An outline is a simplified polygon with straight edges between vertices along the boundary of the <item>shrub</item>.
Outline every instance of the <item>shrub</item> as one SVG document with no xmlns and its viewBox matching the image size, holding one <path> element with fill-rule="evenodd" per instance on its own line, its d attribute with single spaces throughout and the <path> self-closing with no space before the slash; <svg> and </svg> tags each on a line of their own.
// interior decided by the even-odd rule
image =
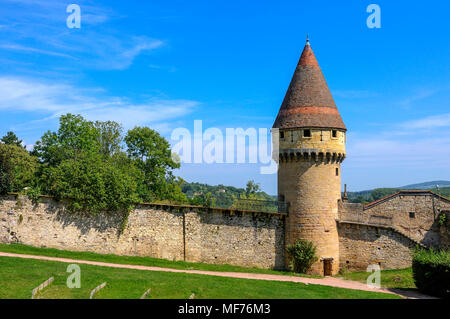
<svg viewBox="0 0 450 319">
<path fill-rule="evenodd" d="M 119 235 L 123 234 L 128 223 L 129 213 L 130 212 L 126 212 L 123 217 L 120 227 L 119 231 Z"/>
<path fill-rule="evenodd" d="M 31 187 L 27 189 L 26 189 L 25 193 L 32 202 L 35 205 L 39 203 L 41 194 L 41 191 L 39 187 Z"/>
<path fill-rule="evenodd" d="M 125 212 L 129 211 L 138 200 L 136 191 L 137 185 L 129 170 L 116 164 L 113 160 L 105 160 L 99 155 L 92 155 L 86 156 L 82 155 L 76 160 L 66 160 L 56 167 L 49 167 L 44 170 L 42 181 L 44 184 L 46 193 L 53 195 L 58 199 L 70 199 L 69 206 L 70 211 L 87 212 L 95 214 L 104 211 L 116 212 L 119 211 Z"/>
<path fill-rule="evenodd" d="M 28 152 L 22 147 L 6 144 L 0 144 L 0 194 L 4 194 L 8 192 L 18 192 L 22 191 L 24 187 L 32 186 L 34 182 L 36 169 L 38 165 L 38 160 L 36 157 L 30 156 Z"/>
<path fill-rule="evenodd" d="M 413 277 L 416 285 L 421 292 L 434 296 L 449 298 L 450 296 L 450 251 L 446 251 L 442 250 L 438 251 L 432 248 L 428 250 L 424 249 L 416 249 L 414 252 L 412 264 L 413 273 Z"/>
<path fill-rule="evenodd" d="M 445 226 L 446 224 L 447 218 L 447 214 L 444 212 L 442 212 L 439 217 L 439 218 L 438 222 L 440 226 Z"/>
<path fill-rule="evenodd" d="M 316 248 L 313 243 L 303 239 L 299 239 L 294 244 L 287 247 L 286 251 L 290 259 L 291 259 L 290 264 L 294 272 L 301 273 L 306 273 L 311 267 L 314 262 L 318 259 L 316 255 Z"/>
<path fill-rule="evenodd" d="M 206 193 L 203 199 L 203 206 L 207 207 L 211 207 L 215 206 L 214 201 L 213 197 L 212 199 L 212 195 L 209 191 L 207 194 Z"/>
</svg>

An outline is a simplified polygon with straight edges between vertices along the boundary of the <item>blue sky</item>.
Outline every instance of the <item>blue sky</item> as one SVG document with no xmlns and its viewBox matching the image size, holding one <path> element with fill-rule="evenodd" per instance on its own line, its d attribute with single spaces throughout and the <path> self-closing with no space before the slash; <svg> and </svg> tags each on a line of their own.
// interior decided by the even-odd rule
<svg viewBox="0 0 450 319">
<path fill-rule="evenodd" d="M 137 125 L 147 125 L 157 130 L 169 139 L 174 128 L 181 127 L 192 129 L 194 120 L 203 120 L 203 128 L 271 128 L 304 45 L 307 32 L 314 51 L 348 130 L 347 157 L 342 166 L 342 180 L 351 191 L 383 186 L 395 186 L 437 179 L 450 179 L 450 86 L 449 5 L 448 1 L 230 1 L 82 1 L 0 0 L 0 136 L 12 129 L 30 148 L 46 130 L 56 130 L 59 115 L 69 112 L 81 114 L 91 120 L 117 120 L 127 129 Z M 176 174 L 188 180 L 216 184 L 220 183 L 243 187 L 249 178 L 259 182 L 264 190 L 276 194 L 276 175 L 259 175 L 259 164 L 183 164 Z M 68 29 L 66 8 L 72 2 L 81 7 L 81 29 Z M 372 2 L 381 7 L 381 29 L 368 29 L 366 8 Z"/>
</svg>

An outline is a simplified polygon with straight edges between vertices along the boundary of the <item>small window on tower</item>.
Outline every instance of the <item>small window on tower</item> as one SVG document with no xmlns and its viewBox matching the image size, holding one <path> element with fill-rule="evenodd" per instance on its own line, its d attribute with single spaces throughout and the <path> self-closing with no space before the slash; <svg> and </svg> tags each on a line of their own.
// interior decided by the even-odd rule
<svg viewBox="0 0 450 319">
<path fill-rule="evenodd" d="M 335 138 L 337 137 L 337 130 L 332 130 L 332 137 Z"/>
<path fill-rule="evenodd" d="M 339 176 L 339 168 L 336 168 L 336 176 Z"/>
<path fill-rule="evenodd" d="M 284 139 L 284 131 L 280 131 L 280 138 L 283 139 Z"/>
<path fill-rule="evenodd" d="M 291 143 L 295 142 L 294 141 L 294 131 L 291 131 L 290 138 L 291 136 Z"/>
<path fill-rule="evenodd" d="M 410 218 L 415 218 L 415 213 L 414 212 L 410 212 L 409 215 Z"/>
<path fill-rule="evenodd" d="M 303 136 L 306 137 L 311 137 L 311 130 L 309 129 L 305 129 L 307 130 L 303 130 Z"/>
</svg>

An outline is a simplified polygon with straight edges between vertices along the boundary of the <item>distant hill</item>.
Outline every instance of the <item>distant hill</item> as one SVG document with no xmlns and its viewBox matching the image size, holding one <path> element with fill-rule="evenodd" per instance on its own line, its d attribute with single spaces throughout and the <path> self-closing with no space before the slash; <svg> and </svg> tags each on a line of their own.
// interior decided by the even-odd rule
<svg viewBox="0 0 450 319">
<path fill-rule="evenodd" d="M 393 194 L 403 189 L 428 190 L 430 190 L 440 195 L 445 197 L 450 198 L 450 181 L 432 181 L 415 184 L 407 185 L 395 188 L 378 188 L 370 190 L 366 190 L 358 192 L 348 192 L 348 198 L 350 202 L 359 203 L 368 203 Z M 435 187 L 439 184 L 439 190 Z"/>
<path fill-rule="evenodd" d="M 415 184 L 408 185 L 399 187 L 397 188 L 404 189 L 429 189 L 436 188 L 436 186 L 437 184 L 440 188 L 445 187 L 450 187 L 450 181 L 440 180 L 442 181 L 434 181 L 426 182 Z"/>
<path fill-rule="evenodd" d="M 235 204 L 235 200 L 241 198 L 247 198 L 247 193 L 246 189 L 242 188 L 238 188 L 231 186 L 226 186 L 221 184 L 212 186 L 212 185 L 197 183 L 190 183 L 186 182 L 181 185 L 182 190 L 191 201 L 197 198 L 201 198 L 209 194 L 209 195 L 213 201 L 215 207 L 231 207 Z M 262 191 L 258 191 L 252 194 L 252 198 L 260 200 L 265 200 L 272 201 L 276 200 L 276 196 L 272 196 Z"/>
</svg>

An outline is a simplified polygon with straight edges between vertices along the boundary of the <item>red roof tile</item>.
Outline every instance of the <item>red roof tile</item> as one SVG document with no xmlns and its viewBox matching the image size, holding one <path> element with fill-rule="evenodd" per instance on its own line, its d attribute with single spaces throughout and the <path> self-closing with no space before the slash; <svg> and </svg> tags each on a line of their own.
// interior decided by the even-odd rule
<svg viewBox="0 0 450 319">
<path fill-rule="evenodd" d="M 334 128 L 346 130 L 345 126 L 340 115 L 314 54 L 308 41 L 307 41 L 298 63 L 290 84 L 273 127 L 282 129 L 289 128 L 314 127 Z"/>
</svg>

